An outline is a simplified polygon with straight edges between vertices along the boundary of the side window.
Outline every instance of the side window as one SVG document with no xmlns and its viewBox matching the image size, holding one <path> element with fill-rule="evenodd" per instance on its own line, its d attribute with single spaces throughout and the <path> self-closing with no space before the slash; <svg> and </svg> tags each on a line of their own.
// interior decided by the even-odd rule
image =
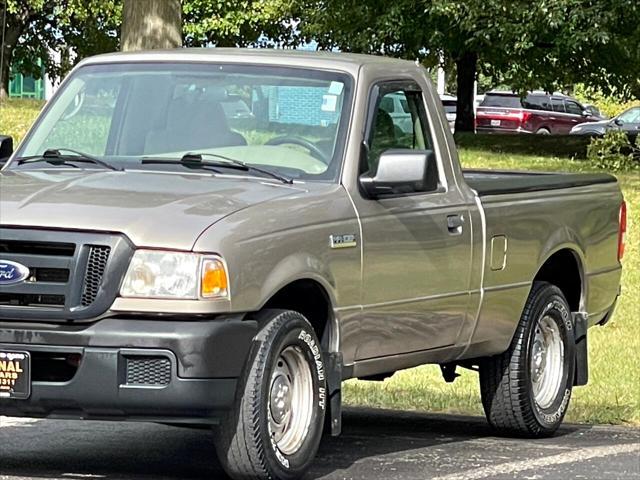
<svg viewBox="0 0 640 480">
<path fill-rule="evenodd" d="M 549 97 L 541 95 L 528 95 L 523 101 L 524 108 L 535 110 L 551 111 L 552 109 L 551 105 L 549 102 Z"/>
<path fill-rule="evenodd" d="M 421 92 L 417 91 L 401 89 L 391 89 L 383 87 L 380 91 L 375 106 L 374 116 L 368 138 L 369 151 L 365 161 L 361 167 L 361 173 L 376 171 L 379 158 L 384 151 L 391 149 L 428 150 L 433 148 L 427 124 L 426 115 Z M 399 101 L 402 106 L 401 111 L 387 111 L 388 104 L 393 103 L 394 99 Z"/>
<path fill-rule="evenodd" d="M 640 123 L 640 108 L 635 108 L 628 110 L 621 114 L 618 118 L 623 124 L 627 124 Z"/>
<path fill-rule="evenodd" d="M 565 106 L 567 113 L 569 113 L 575 115 L 582 115 L 583 110 L 577 102 L 565 100 Z"/>
<path fill-rule="evenodd" d="M 553 98 L 551 99 L 553 111 L 565 113 L 565 110 L 564 103 L 563 99 Z"/>
</svg>

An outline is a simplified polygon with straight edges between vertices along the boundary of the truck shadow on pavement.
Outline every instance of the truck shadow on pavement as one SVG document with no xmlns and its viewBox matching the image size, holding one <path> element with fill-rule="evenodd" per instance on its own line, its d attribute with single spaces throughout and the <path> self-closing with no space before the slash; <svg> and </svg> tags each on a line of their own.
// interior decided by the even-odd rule
<svg viewBox="0 0 640 480">
<path fill-rule="evenodd" d="M 134 424 L 51 420 L 5 426 L 0 425 L 0 478 L 17 479 L 70 479 L 87 478 L 111 480 L 132 480 L 140 478 L 175 479 L 226 479 L 216 459 L 212 439 L 208 431 L 149 424 Z M 388 454 L 400 455 L 419 450 L 430 456 L 446 455 L 457 444 L 474 440 L 487 440 L 494 435 L 483 418 L 355 408 L 345 410 L 342 436 L 337 438 L 325 437 L 318 456 L 307 478 L 344 478 L 340 471 Z M 561 429 L 556 438 L 588 427 L 565 426 Z M 379 478 L 388 478 L 390 471 Z"/>
</svg>

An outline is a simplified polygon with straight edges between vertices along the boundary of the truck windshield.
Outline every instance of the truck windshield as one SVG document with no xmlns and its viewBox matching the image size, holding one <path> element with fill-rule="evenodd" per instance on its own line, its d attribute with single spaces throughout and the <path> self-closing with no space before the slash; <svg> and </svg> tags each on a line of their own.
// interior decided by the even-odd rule
<svg viewBox="0 0 640 480">
<path fill-rule="evenodd" d="M 180 162 L 144 162 L 150 158 L 176 160 L 191 152 L 223 155 L 250 165 L 255 164 L 295 179 L 332 181 L 337 178 L 341 163 L 351 98 L 351 78 L 346 74 L 317 70 L 249 65 L 166 63 L 123 63 L 93 65 L 80 68 L 69 78 L 15 154 L 17 158 L 37 156 L 48 150 L 69 149 L 80 151 L 120 168 L 180 170 Z M 13 162 L 11 168 L 50 168 L 45 162 Z M 238 170 L 223 173 L 238 174 Z"/>
</svg>

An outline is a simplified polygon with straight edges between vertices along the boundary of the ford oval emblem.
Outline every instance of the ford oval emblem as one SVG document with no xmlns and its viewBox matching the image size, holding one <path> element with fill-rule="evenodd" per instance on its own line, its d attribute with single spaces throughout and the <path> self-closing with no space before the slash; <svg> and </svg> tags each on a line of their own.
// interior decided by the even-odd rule
<svg viewBox="0 0 640 480">
<path fill-rule="evenodd" d="M 27 267 L 19 263 L 0 259 L 0 286 L 18 283 L 23 281 L 29 277 L 30 272 Z"/>
</svg>

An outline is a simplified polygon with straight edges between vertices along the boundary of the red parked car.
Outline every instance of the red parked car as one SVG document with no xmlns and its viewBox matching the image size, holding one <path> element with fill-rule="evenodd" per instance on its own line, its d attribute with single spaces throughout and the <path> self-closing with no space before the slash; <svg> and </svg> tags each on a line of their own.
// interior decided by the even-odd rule
<svg viewBox="0 0 640 480">
<path fill-rule="evenodd" d="M 568 134 L 575 125 L 600 120 L 587 110 L 577 100 L 562 94 L 548 94 L 541 92 L 532 92 L 521 98 L 518 94 L 510 92 L 494 91 L 486 94 L 476 113 L 476 132 L 491 133 L 524 133 L 549 134 Z"/>
</svg>

